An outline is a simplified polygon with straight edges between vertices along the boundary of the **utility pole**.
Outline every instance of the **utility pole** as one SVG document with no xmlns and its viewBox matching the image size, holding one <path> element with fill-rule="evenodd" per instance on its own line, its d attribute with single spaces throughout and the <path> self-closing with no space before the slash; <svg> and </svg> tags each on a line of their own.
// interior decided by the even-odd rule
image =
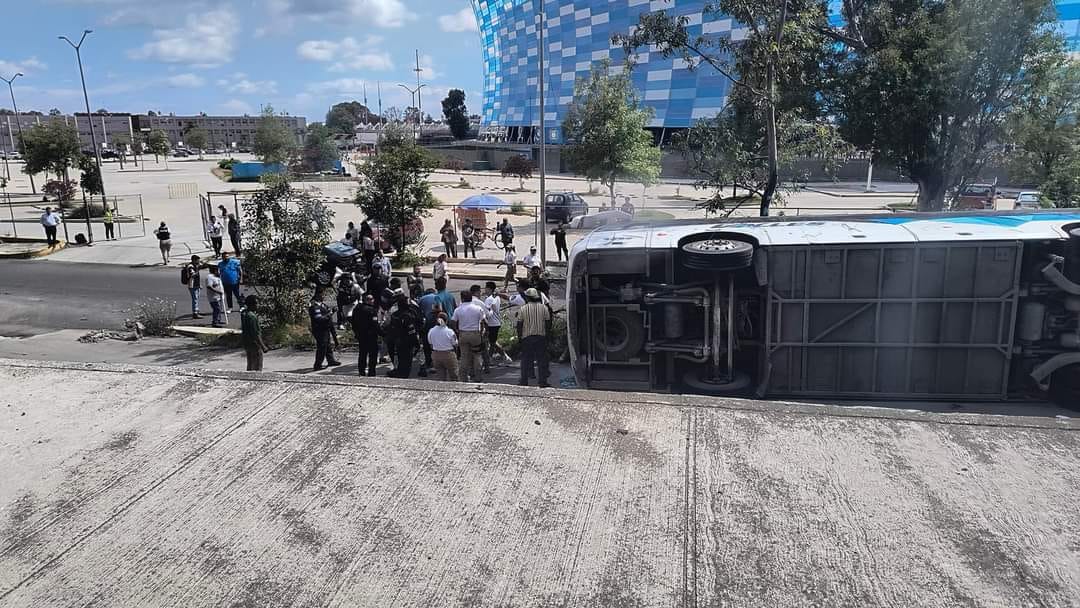
<svg viewBox="0 0 1080 608">
<path fill-rule="evenodd" d="M 15 114 L 16 124 L 20 139 L 23 140 L 23 130 L 21 124 L 20 114 L 16 103 L 13 88 L 13 83 L 15 79 L 24 75 L 21 73 L 17 73 L 9 79 L 0 77 L 0 79 L 7 83 L 12 102 L 13 110 Z M 28 172 L 32 193 L 36 195 L 36 188 L 34 182 L 34 178 L 32 174 Z M 7 165 L 7 158 L 5 154 L 5 168 Z M 10 180 L 10 171 L 8 168 L 8 177 Z M 9 137 L 10 135 L 10 122 L 9 124 Z"/>
<path fill-rule="evenodd" d="M 419 85 L 417 89 L 413 89 L 404 84 L 399 84 L 399 86 L 403 88 L 411 94 L 412 103 L 412 107 L 418 109 L 418 115 L 416 123 L 418 130 L 421 120 L 419 116 L 420 112 L 418 105 L 417 106 L 420 91 L 422 87 L 427 85 Z M 419 134 L 417 130 L 414 130 L 414 140 L 419 140 Z"/>
<path fill-rule="evenodd" d="M 544 31 L 546 26 L 546 13 L 542 1 L 540 6 L 539 45 L 539 75 L 538 82 L 539 86 L 540 140 L 540 184 L 539 216 L 540 232 L 539 237 L 541 265 L 546 267 L 546 180 L 546 132 L 545 109 L 545 86 L 546 68 L 545 61 L 546 55 Z"/>
<path fill-rule="evenodd" d="M 417 121 L 419 136 L 422 137 L 422 123 L 423 119 L 422 104 L 422 97 L 420 90 L 423 86 L 421 82 L 422 69 L 420 68 L 419 57 L 419 52 L 416 48 L 416 66 L 415 71 L 417 75 L 417 91 L 416 106 L 418 110 L 418 117 Z"/>
<path fill-rule="evenodd" d="M 65 36 L 59 36 L 59 39 L 63 40 L 75 49 L 87 113 L 87 119 L 91 137 L 91 142 L 94 150 L 103 198 L 103 204 L 107 206 L 107 198 L 105 191 L 100 148 L 97 143 L 85 81 L 84 71 L 81 60 L 81 47 L 86 37 L 93 30 L 85 30 L 77 45 Z M 90 210 L 89 203 L 86 203 L 86 221 L 89 243 L 93 244 L 93 237 L 90 219 Z"/>
<path fill-rule="evenodd" d="M 381 92 L 381 81 L 377 81 L 378 101 L 378 108 L 379 112 L 380 124 L 382 123 L 383 117 L 383 110 Z"/>
</svg>

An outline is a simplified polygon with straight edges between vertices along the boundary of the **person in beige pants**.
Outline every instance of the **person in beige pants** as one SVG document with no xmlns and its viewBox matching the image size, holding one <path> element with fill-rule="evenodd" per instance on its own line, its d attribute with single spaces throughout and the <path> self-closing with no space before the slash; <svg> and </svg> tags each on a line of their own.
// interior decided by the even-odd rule
<svg viewBox="0 0 1080 608">
<path fill-rule="evenodd" d="M 429 330 L 427 338 L 432 350 L 433 368 L 438 379 L 442 380 L 459 381 L 458 361 L 454 350 L 458 343 L 457 335 L 447 324 L 447 315 L 439 312 L 436 325 Z"/>
<path fill-rule="evenodd" d="M 482 364 L 484 335 L 482 326 L 486 311 L 482 305 L 475 301 L 470 290 L 461 291 L 461 304 L 455 308 L 452 319 L 458 332 L 458 339 L 461 352 L 460 371 L 461 380 L 465 382 L 471 381 L 480 381 L 480 377 Z"/>
</svg>

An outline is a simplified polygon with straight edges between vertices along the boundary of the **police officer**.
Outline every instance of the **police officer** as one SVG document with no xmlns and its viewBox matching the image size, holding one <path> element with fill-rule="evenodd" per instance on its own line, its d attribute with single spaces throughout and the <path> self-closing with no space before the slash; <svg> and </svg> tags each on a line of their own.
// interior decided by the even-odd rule
<svg viewBox="0 0 1080 608">
<path fill-rule="evenodd" d="M 381 330 L 378 320 L 378 310 L 373 294 L 365 293 L 362 302 L 354 309 L 351 319 L 353 330 L 359 347 L 358 366 L 360 376 L 375 376 L 379 347 L 378 341 Z"/>
<path fill-rule="evenodd" d="M 324 368 L 323 363 L 325 359 L 327 366 L 336 366 L 341 364 L 335 359 L 331 343 L 334 337 L 333 309 L 323 301 L 324 297 L 322 288 L 315 290 L 314 297 L 309 308 L 309 314 L 311 322 L 311 331 L 316 342 L 316 355 L 314 370 L 318 371 Z"/>
<path fill-rule="evenodd" d="M 419 307 L 404 294 L 398 294 L 395 310 L 392 312 L 387 332 L 393 341 L 396 353 L 396 368 L 388 375 L 399 378 L 410 378 L 414 356 L 420 344 L 419 335 L 423 329 L 422 318 Z"/>
</svg>

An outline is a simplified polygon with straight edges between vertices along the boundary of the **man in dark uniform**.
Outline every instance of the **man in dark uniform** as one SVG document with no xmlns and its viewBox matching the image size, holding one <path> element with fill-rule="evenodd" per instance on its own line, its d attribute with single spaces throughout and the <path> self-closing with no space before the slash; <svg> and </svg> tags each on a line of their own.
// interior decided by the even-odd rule
<svg viewBox="0 0 1080 608">
<path fill-rule="evenodd" d="M 354 309 L 351 320 L 354 333 L 359 348 L 358 367 L 360 376 L 375 376 L 379 350 L 378 339 L 381 328 L 378 321 L 378 311 L 373 294 L 365 293 L 362 302 Z"/>
<path fill-rule="evenodd" d="M 397 300 L 397 305 L 391 316 L 387 333 L 391 335 L 393 340 L 396 354 L 396 368 L 388 375 L 399 378 L 409 378 L 411 374 L 413 361 L 416 351 L 419 346 L 419 335 L 423 328 L 422 317 L 418 306 L 409 300 L 408 296 L 400 293 Z"/>
<path fill-rule="evenodd" d="M 341 364 L 334 356 L 331 343 L 333 339 L 334 326 L 333 319 L 333 309 L 323 301 L 324 294 L 322 289 L 317 289 L 308 311 L 311 323 L 311 331 L 316 342 L 316 357 L 313 369 L 317 371 L 324 368 L 323 363 L 325 359 L 327 366 L 336 366 Z"/>
</svg>

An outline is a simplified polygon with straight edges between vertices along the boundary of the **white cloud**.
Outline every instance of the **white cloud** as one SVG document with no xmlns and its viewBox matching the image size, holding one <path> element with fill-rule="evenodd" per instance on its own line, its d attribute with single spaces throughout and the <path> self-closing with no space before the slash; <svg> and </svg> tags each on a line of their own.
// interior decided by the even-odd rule
<svg viewBox="0 0 1080 608">
<path fill-rule="evenodd" d="M 277 82 L 273 80 L 258 81 L 250 80 L 245 73 L 235 73 L 228 79 L 221 79 L 217 80 L 216 84 L 231 93 L 243 95 L 253 95 L 257 94 L 268 95 L 273 95 L 277 94 Z"/>
<path fill-rule="evenodd" d="M 435 69 L 432 56 L 426 54 L 419 57 L 419 65 L 421 72 L 421 77 L 426 80 L 431 80 L 439 78 L 443 75 Z"/>
<path fill-rule="evenodd" d="M 11 61 L 0 59 L 0 75 L 9 78 L 16 73 L 23 73 L 29 76 L 35 72 L 45 71 L 48 66 L 33 56 L 19 61 Z"/>
<path fill-rule="evenodd" d="M 441 30 L 448 32 L 477 32 L 478 28 L 474 14 L 471 8 L 466 7 L 456 13 L 440 16 L 438 20 Z"/>
<path fill-rule="evenodd" d="M 365 39 L 362 43 L 351 37 L 346 37 L 340 41 L 322 40 L 311 40 L 302 42 L 297 48 L 297 52 L 300 57 L 309 60 L 330 63 L 329 70 L 334 71 L 372 70 L 388 70 L 393 68 L 393 62 L 387 52 L 374 50 L 382 43 L 382 38 L 373 36 Z"/>
<path fill-rule="evenodd" d="M 272 13 L 282 16 L 304 18 L 312 20 L 337 20 L 344 18 L 371 23 L 381 28 L 397 28 L 416 18 L 401 0 L 272 0 L 269 4 Z"/>
<path fill-rule="evenodd" d="M 191 14 L 186 17 L 183 27 L 153 30 L 155 40 L 129 52 L 129 56 L 136 59 L 151 59 L 168 63 L 181 63 L 204 67 L 216 66 L 230 61 L 234 46 L 234 39 L 238 32 L 238 23 L 235 14 L 228 8 L 197 14 Z"/>
<path fill-rule="evenodd" d="M 237 99 L 231 99 L 220 105 L 222 112 L 228 115 L 240 115 L 245 114 L 249 115 L 254 113 L 254 108 L 247 102 Z"/>
<path fill-rule="evenodd" d="M 205 80 L 200 76 L 190 73 L 185 73 L 164 78 L 164 83 L 171 87 L 182 88 L 196 88 L 201 87 L 205 84 Z"/>
<path fill-rule="evenodd" d="M 348 95 L 359 96 L 363 94 L 366 81 L 354 78 L 341 78 L 335 80 L 316 82 L 310 83 L 307 87 L 309 92 L 324 95 Z"/>
</svg>

